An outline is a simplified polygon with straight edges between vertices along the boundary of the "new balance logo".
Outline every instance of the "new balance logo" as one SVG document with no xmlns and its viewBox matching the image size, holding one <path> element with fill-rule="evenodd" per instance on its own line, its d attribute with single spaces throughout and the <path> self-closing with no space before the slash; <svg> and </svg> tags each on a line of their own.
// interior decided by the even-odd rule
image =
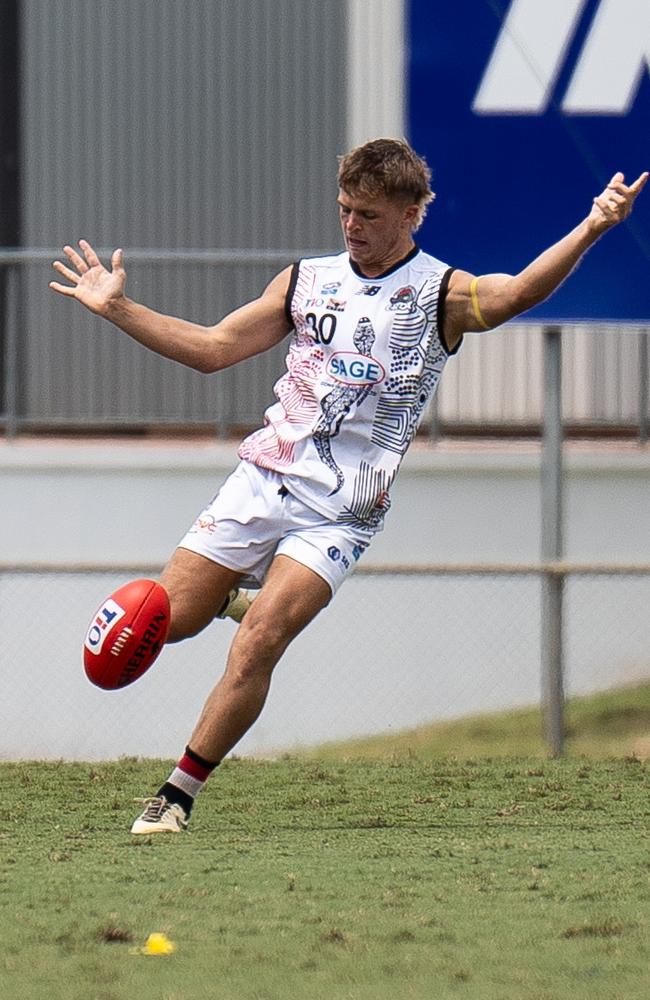
<svg viewBox="0 0 650 1000">
<path fill-rule="evenodd" d="M 579 53 L 564 96 L 554 94 L 559 75 L 565 64 L 568 51 L 589 0 L 513 0 L 503 25 L 490 60 L 475 96 L 472 109 L 476 114 L 508 114 L 539 115 L 545 112 L 554 96 L 558 97 L 561 110 L 566 114 L 605 115 L 626 115 L 634 104 L 642 78 L 650 69 L 650 3 L 646 0 L 601 0 Z"/>
</svg>

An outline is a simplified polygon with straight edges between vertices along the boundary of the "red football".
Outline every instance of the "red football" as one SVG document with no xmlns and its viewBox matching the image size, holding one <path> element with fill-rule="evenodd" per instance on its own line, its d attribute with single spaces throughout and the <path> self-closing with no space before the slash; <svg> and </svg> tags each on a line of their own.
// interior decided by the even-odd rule
<svg viewBox="0 0 650 1000">
<path fill-rule="evenodd" d="M 91 621 L 84 643 L 84 668 L 89 680 L 98 687 L 109 690 L 123 687 L 135 681 L 152 665 L 164 645 L 168 632 L 170 620 L 169 598 L 164 588 L 154 580 L 139 579 L 122 586 L 104 601 Z"/>
</svg>

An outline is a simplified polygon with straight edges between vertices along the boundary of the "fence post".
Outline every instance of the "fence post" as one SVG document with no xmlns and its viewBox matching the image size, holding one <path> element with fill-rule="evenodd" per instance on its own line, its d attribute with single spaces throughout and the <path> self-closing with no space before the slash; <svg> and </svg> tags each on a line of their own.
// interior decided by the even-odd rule
<svg viewBox="0 0 650 1000">
<path fill-rule="evenodd" d="M 429 405 L 429 415 L 428 438 L 430 444 L 434 444 L 437 443 L 440 437 L 440 427 L 439 422 L 438 399 L 437 392 L 434 392 Z"/>
<path fill-rule="evenodd" d="M 639 332 L 639 395 L 638 404 L 639 408 L 638 419 L 638 438 L 640 444 L 646 444 L 649 436 L 648 391 L 648 339 L 650 332 L 649 328 L 642 328 Z"/>
<path fill-rule="evenodd" d="M 564 748 L 564 700 L 562 631 L 564 575 L 557 571 L 557 564 L 563 557 L 563 481 L 561 382 L 561 327 L 550 326 L 544 328 L 544 401 L 541 475 L 541 502 L 542 512 L 541 550 L 542 564 L 547 568 L 542 572 L 541 617 L 542 694 L 543 700 L 544 734 L 551 753 L 555 756 L 562 755 Z"/>
<path fill-rule="evenodd" d="M 18 325 L 19 293 L 18 286 L 19 280 L 18 265 L 10 265 L 6 266 L 5 277 L 4 355 L 3 359 L 4 379 L 3 390 L 5 418 L 5 436 L 9 439 L 15 438 L 18 432 L 18 384 L 19 380 L 18 363 Z"/>
</svg>

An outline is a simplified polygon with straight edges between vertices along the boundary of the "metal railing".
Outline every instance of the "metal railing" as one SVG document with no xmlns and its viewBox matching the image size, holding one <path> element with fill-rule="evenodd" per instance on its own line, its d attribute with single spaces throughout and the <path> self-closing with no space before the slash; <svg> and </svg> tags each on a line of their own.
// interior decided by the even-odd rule
<svg viewBox="0 0 650 1000">
<path fill-rule="evenodd" d="M 271 360 L 245 362 L 245 377 L 231 371 L 219 374 L 219 392 L 207 393 L 196 374 L 148 357 L 138 346 L 114 340 L 115 350 L 99 358 L 94 338 L 70 335 L 100 321 L 76 311 L 62 312 L 46 284 L 53 273 L 45 266 L 61 256 L 60 248 L 0 249 L 0 422 L 8 438 L 28 429 L 76 429 L 141 426 L 163 428 L 169 424 L 212 427 L 222 437 L 254 425 L 264 404 L 271 401 L 271 384 L 283 365 L 281 349 Z M 272 274 L 295 259 L 324 250 L 185 250 L 133 249 L 126 252 L 127 265 L 138 276 L 137 295 L 151 293 L 153 307 L 182 314 L 187 306 L 200 315 L 213 317 L 255 295 Z M 500 433 L 516 435 L 524 428 L 540 429 L 546 404 L 540 391 L 537 399 L 524 398 L 516 417 L 494 401 L 520 378 L 518 364 L 527 379 L 539 366 L 535 360 L 513 359 L 505 347 L 503 357 L 492 349 L 504 334 L 512 345 L 521 335 L 534 340 L 544 328 L 512 326 L 496 333 L 487 349 L 481 338 L 468 337 L 456 363 L 462 384 L 453 403 L 449 402 L 453 393 L 447 372 L 422 428 L 433 440 L 442 432 L 484 433 L 486 426 Z M 638 442 L 645 445 L 650 434 L 648 328 L 620 328 L 611 361 L 597 364 L 595 348 L 577 382 L 584 382 L 585 401 L 564 400 L 564 425 L 610 433 L 635 430 Z M 126 368 L 134 381 L 151 392 L 135 413 L 116 392 L 92 403 L 73 401 L 79 384 L 92 398 L 99 369 L 103 384 L 119 386 Z M 471 358 L 488 350 L 493 358 L 486 404 L 481 406 L 486 381 Z M 610 403 L 605 408 L 598 384 L 611 373 Z M 171 273 L 183 276 L 174 288 L 172 303 L 165 287 Z M 162 407 L 155 386 L 164 380 L 167 397 Z M 566 327 L 565 354 L 572 352 L 572 327 Z M 30 405 L 25 404 L 24 383 L 30 383 Z M 41 354 L 52 351 L 52 361 L 42 361 Z M 162 275 L 162 303 L 156 276 Z M 211 269 L 224 280 L 212 282 Z M 197 404 L 198 386 L 206 398 Z M 111 251 L 100 251 L 105 260 Z"/>
<path fill-rule="evenodd" d="M 87 314 L 73 310 L 63 321 L 47 283 L 57 275 L 48 267 L 55 259 L 66 259 L 61 248 L 0 249 L 0 421 L 6 437 L 12 438 L 27 429 L 85 430 L 105 426 L 126 428 L 136 425 L 163 429 L 171 423 L 181 426 L 211 425 L 219 436 L 225 437 L 254 420 L 242 405 L 243 393 L 233 390 L 237 377 L 233 372 L 220 373 L 220 391 L 214 403 L 207 399 L 204 414 L 182 410 L 182 403 L 194 393 L 200 375 L 167 363 L 166 391 L 185 396 L 172 415 L 163 414 L 158 406 L 134 414 L 117 406 L 90 414 L 72 406 L 72 392 L 68 381 L 74 367 L 76 381 L 92 386 L 93 379 L 114 384 L 117 393 L 125 367 L 142 373 L 141 384 L 152 358 L 135 344 L 120 345 L 111 359 L 103 358 L 99 367 L 93 345 L 79 361 L 79 342 L 67 343 L 70 329 L 102 322 Z M 320 249 L 258 250 L 243 249 L 185 250 L 133 249 L 125 253 L 127 268 L 137 276 L 138 293 L 154 295 L 173 269 L 189 275 L 185 287 L 177 289 L 180 302 L 167 306 L 177 314 L 220 315 L 261 291 L 268 279 L 281 268 L 302 257 L 327 253 Z M 56 364 L 42 366 L 39 385 L 33 390 L 38 411 L 25 412 L 20 391 L 26 379 L 30 343 L 44 344 L 44 318 L 55 317 L 48 332 L 50 341 L 56 340 Z M 261 378 L 255 379 L 256 359 L 245 363 L 249 399 L 269 399 L 274 378 L 269 378 L 268 361 L 259 365 Z M 51 398 L 54 393 L 59 397 L 58 413 L 38 412 L 39 397 Z M 216 283 L 218 294 L 207 288 L 205 275 L 212 268 L 224 279 Z M 113 249 L 99 248 L 98 255 L 108 263 Z M 27 303 L 37 320 L 25 319 Z M 165 312 L 165 301 L 153 304 Z M 235 285 L 242 298 L 233 299 Z M 42 268 L 36 284 L 34 271 Z M 108 404 L 116 401 L 109 393 Z M 164 370 L 158 365 L 156 375 Z M 57 319 L 62 329 L 56 330 Z"/>
</svg>

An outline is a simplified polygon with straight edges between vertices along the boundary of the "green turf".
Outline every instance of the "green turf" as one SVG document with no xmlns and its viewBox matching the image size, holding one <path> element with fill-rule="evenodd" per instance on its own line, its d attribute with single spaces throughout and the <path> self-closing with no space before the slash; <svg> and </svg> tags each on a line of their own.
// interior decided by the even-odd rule
<svg viewBox="0 0 650 1000">
<path fill-rule="evenodd" d="M 154 788 L 167 769 L 165 762 L 127 760 L 102 765 L 25 763 L 0 765 L 0 984 L 7 1000 L 213 1000 L 430 1000 L 643 1000 L 650 995 L 650 767 L 635 757 L 606 760 L 493 759 L 485 760 L 429 759 L 406 753 L 382 760 L 328 760 L 228 761 L 210 781 L 186 835 L 134 841 L 127 832 L 135 810 L 130 799 Z M 151 931 L 162 931 L 178 945 L 168 957 L 136 954 Z"/>
<path fill-rule="evenodd" d="M 543 735 L 543 719 L 539 708 L 527 708 L 521 710 L 479 715 L 443 723 L 437 723 L 411 730 L 326 745 L 313 751 L 311 756 L 328 759 L 367 757 L 380 757 L 395 753 L 414 752 L 423 757 L 434 758 L 441 756 L 526 756 L 547 755 Z M 567 701 L 565 716 L 566 726 L 566 755 L 596 758 L 627 755 L 650 756 L 650 684 L 641 684 Z"/>
</svg>

